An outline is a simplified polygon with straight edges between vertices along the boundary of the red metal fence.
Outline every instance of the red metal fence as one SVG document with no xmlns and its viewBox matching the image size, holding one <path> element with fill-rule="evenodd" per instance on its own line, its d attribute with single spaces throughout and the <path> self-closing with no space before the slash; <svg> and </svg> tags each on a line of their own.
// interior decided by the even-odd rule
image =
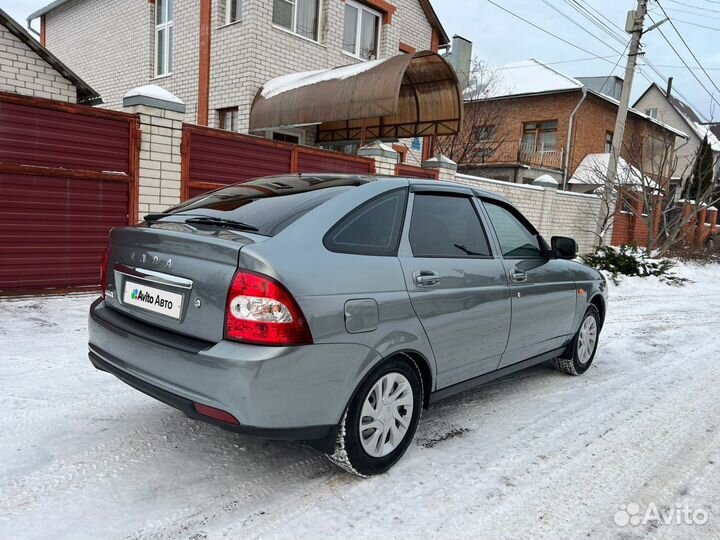
<svg viewBox="0 0 720 540">
<path fill-rule="evenodd" d="M 40 289 L 50 287 L 71 287 L 96 286 L 99 281 L 99 266 L 110 228 L 128 223 L 135 207 L 138 163 L 137 142 L 138 133 L 137 120 L 134 115 L 40 99 L 0 93 L 0 292 Z"/>
<path fill-rule="evenodd" d="M 416 178 L 420 178 L 439 179 L 439 172 L 436 170 L 425 169 L 421 167 L 412 166 L 404 164 L 397 164 L 395 174 L 398 176 L 402 176 Z"/>
<path fill-rule="evenodd" d="M 308 173 L 327 172 L 365 174 L 374 172 L 374 161 L 363 157 L 347 155 L 315 148 L 273 141 L 254 136 L 186 124 L 183 128 L 182 185 L 182 197 L 185 199 L 222 186 L 250 180 L 259 176 L 299 172 Z"/>
</svg>

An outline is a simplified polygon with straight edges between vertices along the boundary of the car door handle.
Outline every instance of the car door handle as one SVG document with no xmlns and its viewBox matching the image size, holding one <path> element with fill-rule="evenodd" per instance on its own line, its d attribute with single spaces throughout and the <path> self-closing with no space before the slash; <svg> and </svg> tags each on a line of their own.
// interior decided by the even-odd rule
<svg viewBox="0 0 720 540">
<path fill-rule="evenodd" d="M 527 281 L 527 275 L 525 272 L 517 270 L 513 270 L 511 274 L 511 279 L 515 282 L 523 282 Z"/>
<path fill-rule="evenodd" d="M 415 282 L 417 286 L 424 287 L 436 285 L 440 282 L 440 276 L 437 272 L 424 270 L 413 272 L 413 277 Z"/>
</svg>

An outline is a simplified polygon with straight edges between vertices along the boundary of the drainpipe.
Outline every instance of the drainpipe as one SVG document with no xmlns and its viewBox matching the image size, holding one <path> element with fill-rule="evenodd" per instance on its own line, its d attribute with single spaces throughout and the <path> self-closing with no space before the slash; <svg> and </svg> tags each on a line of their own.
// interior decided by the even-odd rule
<svg viewBox="0 0 720 540">
<path fill-rule="evenodd" d="M 568 131 L 565 149 L 562 190 L 567 190 L 568 171 L 570 156 L 570 150 L 573 133 L 575 115 L 587 97 L 587 86 L 582 86 L 582 96 L 576 106 L 570 114 Z"/>
</svg>

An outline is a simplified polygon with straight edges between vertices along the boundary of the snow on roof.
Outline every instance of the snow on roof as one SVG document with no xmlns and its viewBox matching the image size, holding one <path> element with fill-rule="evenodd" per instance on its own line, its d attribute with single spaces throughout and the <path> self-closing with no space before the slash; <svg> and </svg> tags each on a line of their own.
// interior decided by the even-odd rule
<svg viewBox="0 0 720 540">
<path fill-rule="evenodd" d="M 387 59 L 380 59 L 329 69 L 296 73 L 282 76 L 267 81 L 263 86 L 261 94 L 264 98 L 268 99 L 288 91 L 330 80 L 343 80 L 358 74 L 369 70 L 383 63 Z"/>
<path fill-rule="evenodd" d="M 496 69 L 497 75 L 497 80 L 488 97 L 503 97 L 558 92 L 582 89 L 583 85 L 580 81 L 564 74 L 534 59 L 527 61 L 507 64 Z"/>
<path fill-rule="evenodd" d="M 572 184 L 595 185 L 603 185 L 608 167 L 610 153 L 587 154 L 578 166 L 568 183 Z M 618 168 L 616 182 L 622 185 L 626 184 L 635 185 L 639 185 L 642 181 L 643 176 L 640 170 L 632 166 L 624 159 L 621 156 L 618 161 Z M 657 184 L 646 177 L 645 181 L 648 187 L 653 188 L 657 188 Z"/>
<path fill-rule="evenodd" d="M 181 104 L 185 104 L 178 97 L 160 86 L 151 84 L 138 87 L 132 89 L 125 94 L 124 98 L 139 96 Z"/>
<path fill-rule="evenodd" d="M 496 68 L 497 79 L 491 83 L 489 88 L 481 89 L 471 84 L 465 91 L 465 98 L 470 101 L 479 99 L 500 98 L 580 90 L 585 86 L 581 81 L 565 74 L 535 59 L 531 59 L 527 61 L 512 63 Z M 661 122 L 637 109 L 629 108 L 631 112 L 668 130 L 683 138 L 688 138 L 685 133 Z M 587 88 L 588 92 L 617 106 L 619 101 L 605 94 Z"/>
</svg>

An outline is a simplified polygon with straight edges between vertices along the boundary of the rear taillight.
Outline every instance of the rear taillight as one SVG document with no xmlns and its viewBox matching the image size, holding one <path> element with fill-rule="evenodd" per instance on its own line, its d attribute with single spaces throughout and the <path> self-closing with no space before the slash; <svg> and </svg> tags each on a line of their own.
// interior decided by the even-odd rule
<svg viewBox="0 0 720 540">
<path fill-rule="evenodd" d="M 312 337 L 307 323 L 299 307 L 291 295 L 283 285 L 268 276 L 243 270 L 236 273 L 229 291 L 227 302 L 225 335 L 226 339 L 264 345 L 298 345 L 312 343 Z"/>
<path fill-rule="evenodd" d="M 101 274 L 100 276 L 102 297 L 105 298 L 107 289 L 107 270 L 108 262 L 110 251 L 109 245 L 105 250 L 103 255 L 101 267 Z"/>
</svg>

